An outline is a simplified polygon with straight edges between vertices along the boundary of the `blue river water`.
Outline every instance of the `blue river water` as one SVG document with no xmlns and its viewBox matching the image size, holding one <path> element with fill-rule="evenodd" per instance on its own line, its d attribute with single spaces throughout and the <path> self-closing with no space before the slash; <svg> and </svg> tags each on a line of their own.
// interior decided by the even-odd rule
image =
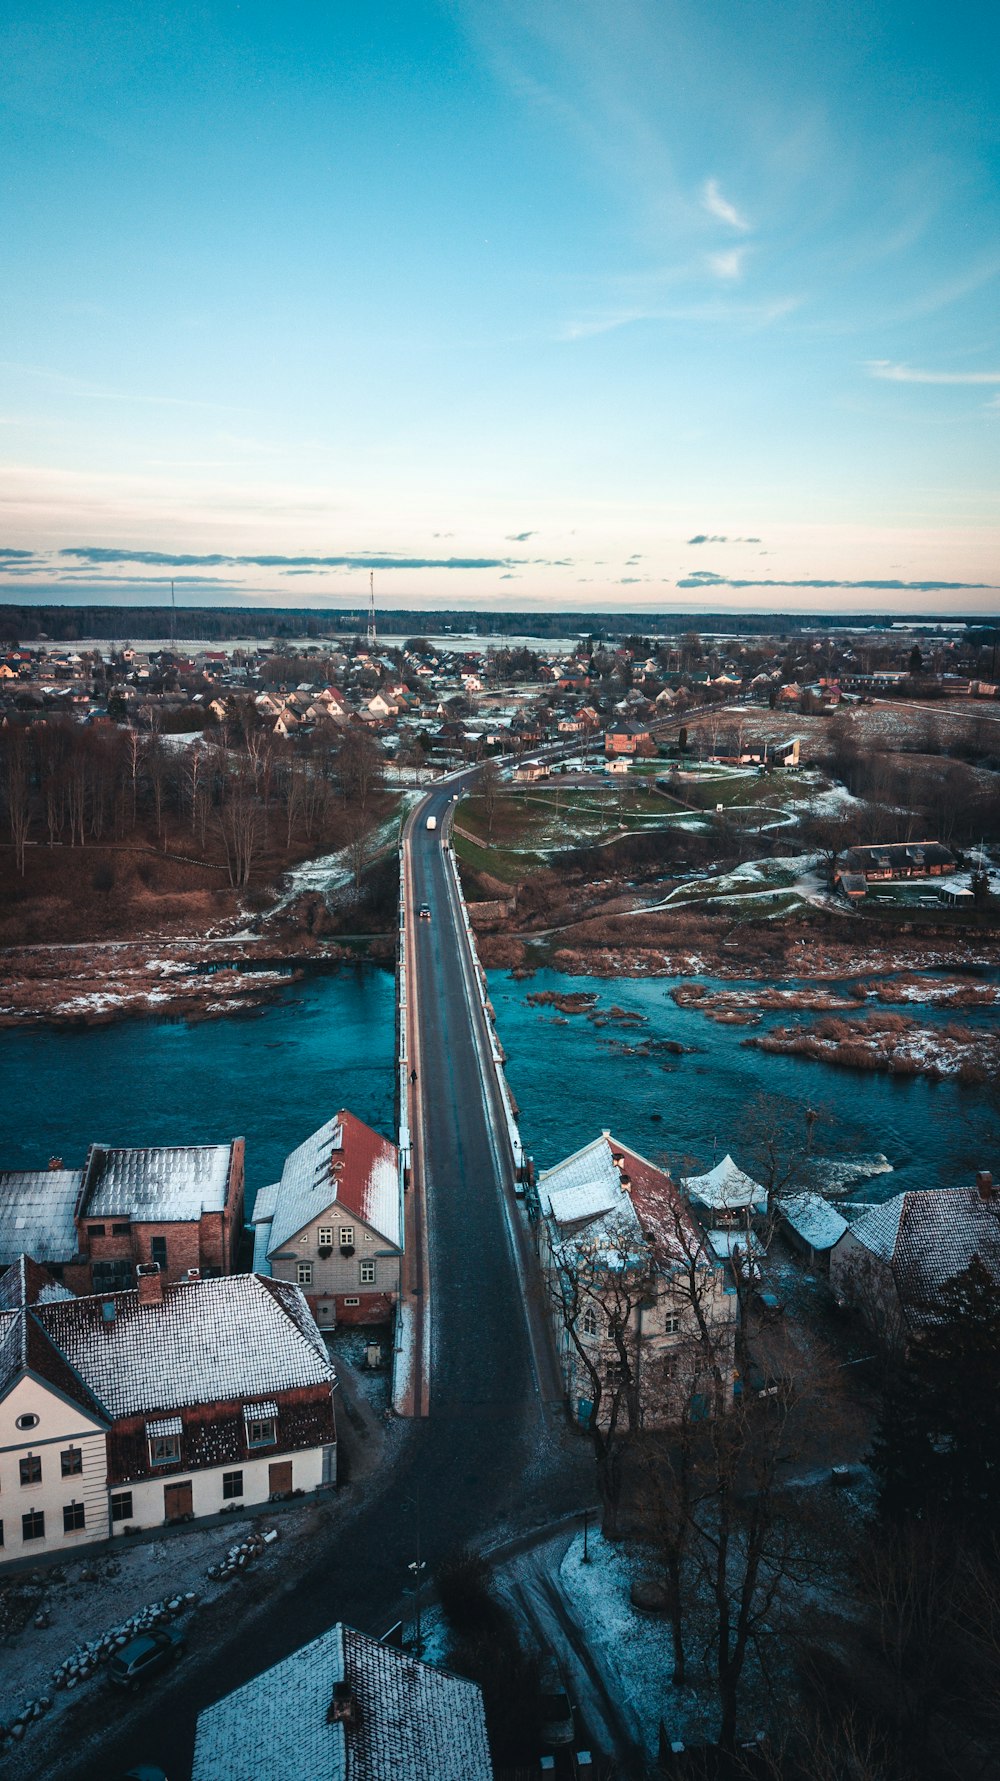
<svg viewBox="0 0 1000 1781">
<path fill-rule="evenodd" d="M 774 1099 L 781 1116 L 794 1122 L 807 1106 L 818 1112 L 813 1151 L 836 1158 L 883 1153 L 894 1169 L 856 1190 L 859 1198 L 881 1199 L 904 1188 L 954 1185 L 969 1179 L 972 1169 L 991 1166 L 985 1138 L 991 1122 L 984 1093 L 952 1082 L 845 1070 L 799 1057 L 776 1056 L 744 1044 L 748 1036 L 807 1015 L 765 1014 L 759 1027 L 747 1028 L 716 1024 L 695 1009 L 678 1007 L 668 993 L 677 979 L 599 979 L 542 971 L 520 983 L 497 971 L 490 973 L 490 992 L 507 1058 L 507 1075 L 519 1108 L 523 1142 L 539 1167 L 547 1167 L 599 1134 L 604 1127 L 655 1161 L 665 1160 L 681 1173 L 702 1171 L 729 1152 L 745 1167 L 751 1168 L 751 1109 L 760 1095 Z M 581 1014 L 560 1018 L 555 1008 L 531 1006 L 527 996 L 545 990 L 595 992 L 604 1011 L 614 1006 L 646 1017 L 642 1026 L 596 1025 Z M 682 1056 L 626 1054 L 623 1047 L 641 1045 L 646 1038 L 674 1041 L 696 1048 Z M 947 1024 L 956 1010 L 907 1009 L 928 1025 Z M 995 1020 L 997 1011 L 956 1011 L 964 1026 Z"/>
<path fill-rule="evenodd" d="M 51 1155 L 62 1155 L 66 1167 L 82 1166 L 89 1143 L 132 1145 L 218 1142 L 245 1135 L 248 1208 L 258 1188 L 280 1175 L 285 1155 L 344 1105 L 372 1125 L 391 1134 L 394 1115 L 394 978 L 391 971 L 363 964 L 297 982 L 266 1008 L 203 1022 L 141 1018 L 89 1029 L 0 1031 L 0 1168 L 43 1168 Z"/>
<path fill-rule="evenodd" d="M 607 1127 L 645 1154 L 686 1170 L 707 1167 L 729 1150 L 749 1168 L 748 1109 L 761 1093 L 776 1097 L 786 1109 L 820 1111 L 814 1149 L 836 1157 L 884 1152 L 895 1169 L 864 1187 L 863 1198 L 881 1198 L 903 1187 L 950 1185 L 967 1179 L 975 1166 L 995 1166 L 984 1145 L 989 1114 L 983 1093 L 948 1082 L 849 1072 L 806 1060 L 772 1056 L 744 1045 L 748 1029 L 718 1025 L 670 1000 L 671 979 L 588 979 L 542 971 L 523 983 L 495 970 L 489 984 L 527 1150 L 545 1167 L 578 1148 Z M 200 1023 L 150 1018 L 84 1030 L 0 1031 L 0 1168 L 38 1168 L 59 1154 L 67 1167 L 81 1165 L 90 1142 L 126 1145 L 211 1142 L 243 1134 L 247 1142 L 247 1201 L 279 1173 L 286 1154 L 343 1105 L 387 1134 L 393 1131 L 394 980 L 391 971 L 361 964 L 297 982 L 263 1010 Z M 641 1028 L 604 1025 L 529 1004 L 530 993 L 593 990 L 605 1009 L 614 1005 L 647 1017 Z M 696 1048 L 682 1056 L 628 1054 L 649 1036 Z M 935 1024 L 954 1017 L 928 1009 L 920 1016 Z M 994 1016 L 961 1012 L 963 1024 Z M 766 1015 L 764 1026 L 790 1017 Z"/>
</svg>

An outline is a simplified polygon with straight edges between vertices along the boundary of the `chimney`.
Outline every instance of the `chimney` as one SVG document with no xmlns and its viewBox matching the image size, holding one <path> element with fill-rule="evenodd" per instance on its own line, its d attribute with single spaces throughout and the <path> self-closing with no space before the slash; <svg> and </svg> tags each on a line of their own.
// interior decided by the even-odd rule
<svg viewBox="0 0 1000 1781">
<path fill-rule="evenodd" d="M 997 1192 L 991 1171 L 979 1170 L 976 1176 L 976 1186 L 980 1197 L 984 1200 L 991 1200 Z"/>
<path fill-rule="evenodd" d="M 185 1279 L 186 1283 L 196 1283 L 200 1281 L 202 1277 L 202 1273 L 200 1267 L 191 1267 L 186 1270 Z"/>
<path fill-rule="evenodd" d="M 49 1171 L 53 1171 L 62 1170 L 63 1166 L 63 1158 L 60 1156 L 51 1156 L 48 1161 L 47 1167 Z"/>
<path fill-rule="evenodd" d="M 351 1683 L 345 1680 L 334 1683 L 331 1700 L 327 1712 L 327 1724 L 343 1723 L 347 1729 L 353 1729 L 358 1723 L 358 1703 Z"/>
<path fill-rule="evenodd" d="M 158 1264 L 152 1262 L 138 1265 L 136 1271 L 137 1279 L 138 1299 L 140 1306 L 159 1305 L 163 1303 L 163 1278 Z"/>
</svg>

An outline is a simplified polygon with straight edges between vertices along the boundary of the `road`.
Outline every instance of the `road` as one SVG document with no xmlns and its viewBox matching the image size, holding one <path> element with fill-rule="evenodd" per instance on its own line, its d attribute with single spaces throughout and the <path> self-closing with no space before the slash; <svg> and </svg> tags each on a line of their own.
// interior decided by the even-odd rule
<svg viewBox="0 0 1000 1781">
<path fill-rule="evenodd" d="M 158 1761 L 173 1781 L 189 1775 L 196 1718 L 201 1709 L 341 1619 L 379 1636 L 401 1612 L 408 1565 L 416 1553 L 418 1512 L 421 1555 L 430 1565 L 459 1543 L 477 1544 L 539 1525 L 588 1502 L 593 1492 L 589 1450 L 567 1433 L 538 1333 L 539 1306 L 532 1306 L 533 1342 L 522 1287 L 518 1228 L 511 1215 L 509 1151 L 492 1072 L 484 1016 L 470 989 L 471 963 L 445 846 L 454 782 L 436 787 L 410 818 L 403 841 L 415 904 L 427 903 L 432 918 L 411 923 L 409 998 L 415 1010 L 416 1100 L 411 1116 L 419 1145 L 420 1234 L 432 1289 L 432 1370 L 425 1414 L 400 1430 L 397 1462 L 347 1502 L 333 1497 L 315 1509 L 316 1531 L 308 1574 L 292 1576 L 263 1600 L 251 1574 L 193 1623 L 188 1654 L 177 1671 L 133 1704 L 115 1698 L 101 1681 L 58 1717 L 60 1773 L 80 1781 L 101 1781 L 139 1761 Z M 426 829 L 428 814 L 438 818 L 436 831 Z"/>
</svg>

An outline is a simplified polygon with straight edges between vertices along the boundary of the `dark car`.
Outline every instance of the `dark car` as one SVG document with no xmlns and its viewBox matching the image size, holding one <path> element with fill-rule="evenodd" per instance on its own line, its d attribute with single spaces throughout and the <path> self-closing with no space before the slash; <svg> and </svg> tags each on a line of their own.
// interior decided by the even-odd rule
<svg viewBox="0 0 1000 1781">
<path fill-rule="evenodd" d="M 540 1672 L 541 1739 L 544 1746 L 553 1747 L 572 1744 L 575 1733 L 572 1706 L 566 1693 L 562 1677 L 555 1659 L 550 1656 L 543 1659 Z"/>
<path fill-rule="evenodd" d="M 431 913 L 429 904 L 425 903 L 420 905 L 419 914 L 419 918 L 422 920 L 430 921 L 431 917 Z"/>
<path fill-rule="evenodd" d="M 146 1678 L 157 1673 L 181 1656 L 185 1642 L 183 1633 L 177 1628 L 157 1627 L 132 1639 L 112 1657 L 109 1667 L 110 1680 L 117 1686 L 134 1689 L 139 1687 Z"/>
</svg>

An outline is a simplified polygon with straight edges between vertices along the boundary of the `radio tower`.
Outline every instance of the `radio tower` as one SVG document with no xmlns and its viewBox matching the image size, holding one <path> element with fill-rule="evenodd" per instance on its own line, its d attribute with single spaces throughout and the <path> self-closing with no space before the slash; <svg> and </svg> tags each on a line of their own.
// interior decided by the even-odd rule
<svg viewBox="0 0 1000 1781">
<path fill-rule="evenodd" d="M 366 641 L 369 649 L 375 649 L 377 639 L 374 594 L 374 582 L 373 571 L 370 571 L 370 598 Z"/>
</svg>

